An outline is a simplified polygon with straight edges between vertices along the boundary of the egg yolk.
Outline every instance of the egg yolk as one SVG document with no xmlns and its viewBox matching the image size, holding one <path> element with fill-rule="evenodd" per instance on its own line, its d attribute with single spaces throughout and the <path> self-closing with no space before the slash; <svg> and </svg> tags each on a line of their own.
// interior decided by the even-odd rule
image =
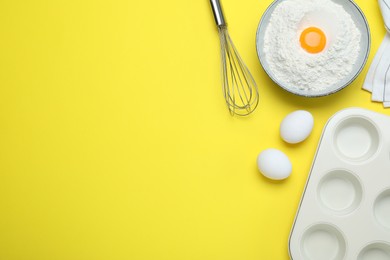
<svg viewBox="0 0 390 260">
<path fill-rule="evenodd" d="M 326 37 L 324 32 L 318 28 L 316 27 L 308 27 L 301 33 L 300 37 L 300 41 L 302 48 L 306 50 L 307 52 L 315 54 L 320 52 L 324 50 L 326 43 Z"/>
</svg>

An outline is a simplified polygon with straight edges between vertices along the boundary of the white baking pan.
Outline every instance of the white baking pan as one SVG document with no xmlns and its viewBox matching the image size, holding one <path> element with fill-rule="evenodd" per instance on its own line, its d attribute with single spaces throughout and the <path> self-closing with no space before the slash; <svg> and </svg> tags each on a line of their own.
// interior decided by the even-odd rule
<svg viewBox="0 0 390 260">
<path fill-rule="evenodd" d="M 324 129 L 295 219 L 289 239 L 289 252 L 292 260 L 340 260 L 344 259 L 359 260 L 390 260 L 390 117 L 359 108 L 350 108 L 337 113 L 328 122 Z"/>
</svg>

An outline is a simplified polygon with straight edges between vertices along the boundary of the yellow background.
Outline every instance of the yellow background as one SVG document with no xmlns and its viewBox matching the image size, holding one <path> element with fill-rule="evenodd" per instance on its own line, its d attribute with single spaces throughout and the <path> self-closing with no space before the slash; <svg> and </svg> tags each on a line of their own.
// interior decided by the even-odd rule
<svg viewBox="0 0 390 260">
<path fill-rule="evenodd" d="M 280 89 L 266 75 L 259 64 L 255 48 L 255 35 L 259 19 L 272 0 L 222 1 L 232 37 L 259 86 L 261 98 L 257 111 L 250 118 L 232 118 L 226 110 L 221 90 L 219 40 L 208 0 L 187 1 L 71 0 L 0 1 L 0 260 L 15 260 L 159 259 L 176 260 L 288 260 L 287 240 L 323 126 L 331 115 L 345 107 L 358 106 L 390 115 L 381 105 L 370 102 L 370 94 L 360 89 L 368 66 L 351 86 L 329 97 L 310 99 L 295 96 Z M 297 109 L 307 109 L 315 116 L 315 128 L 308 140 L 299 145 L 288 145 L 279 138 L 279 125 L 284 116 Z M 282 149 L 293 163 L 293 175 L 284 182 L 271 182 L 260 175 L 255 164 L 258 152 L 271 147 Z M 357 0 L 370 23 L 372 38 L 370 63 L 385 33 L 377 0 Z"/>
</svg>

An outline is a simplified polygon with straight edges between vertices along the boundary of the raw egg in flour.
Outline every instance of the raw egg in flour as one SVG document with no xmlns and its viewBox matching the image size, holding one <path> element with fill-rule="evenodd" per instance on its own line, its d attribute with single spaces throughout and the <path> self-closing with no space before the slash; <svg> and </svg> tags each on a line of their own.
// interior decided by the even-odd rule
<svg viewBox="0 0 390 260">
<path fill-rule="evenodd" d="M 320 29 L 316 27 L 309 27 L 305 29 L 301 32 L 300 39 L 300 43 L 302 48 L 308 52 L 314 54 L 319 53 L 323 51 L 326 45 L 326 37 L 324 32 Z"/>
</svg>

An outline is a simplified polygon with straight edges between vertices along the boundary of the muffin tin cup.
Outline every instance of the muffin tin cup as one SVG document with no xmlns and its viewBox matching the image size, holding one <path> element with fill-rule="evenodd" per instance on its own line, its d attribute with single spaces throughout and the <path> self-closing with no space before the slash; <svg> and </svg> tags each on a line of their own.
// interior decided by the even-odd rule
<svg viewBox="0 0 390 260">
<path fill-rule="evenodd" d="M 292 228 L 289 240 L 289 251 L 291 258 L 295 260 L 328 259 L 338 260 L 345 259 L 373 260 L 390 259 L 390 117 L 359 108 L 351 108 L 339 112 L 330 119 L 324 129 L 301 200 Z"/>
<path fill-rule="evenodd" d="M 374 204 L 374 215 L 376 220 L 382 227 L 386 228 L 390 233 L 390 188 L 388 188 L 377 197 Z"/>
<path fill-rule="evenodd" d="M 300 250 L 304 260 L 325 260 L 330 259 L 337 260 L 341 260 L 344 258 L 346 250 L 346 243 L 344 237 L 341 232 L 334 226 L 330 224 L 326 223 L 319 223 L 312 226 L 305 231 L 301 239 Z"/>
<path fill-rule="evenodd" d="M 333 139 L 334 141 L 334 148 L 340 157 L 348 161 L 355 162 L 363 162 L 375 155 L 378 150 L 380 137 L 377 128 L 369 119 L 359 116 L 352 116 L 342 121 L 337 127 L 335 131 Z"/>
<path fill-rule="evenodd" d="M 358 208 L 363 197 L 363 193 L 362 186 L 359 179 L 353 174 L 345 170 L 334 170 L 324 176 L 320 181 L 317 189 L 318 191 L 318 201 L 322 208 L 330 214 L 343 215 L 347 214 L 353 211 Z"/>
<path fill-rule="evenodd" d="M 386 260 L 390 259 L 390 244 L 382 242 L 373 242 L 362 249 L 358 256 L 357 260 Z"/>
</svg>

